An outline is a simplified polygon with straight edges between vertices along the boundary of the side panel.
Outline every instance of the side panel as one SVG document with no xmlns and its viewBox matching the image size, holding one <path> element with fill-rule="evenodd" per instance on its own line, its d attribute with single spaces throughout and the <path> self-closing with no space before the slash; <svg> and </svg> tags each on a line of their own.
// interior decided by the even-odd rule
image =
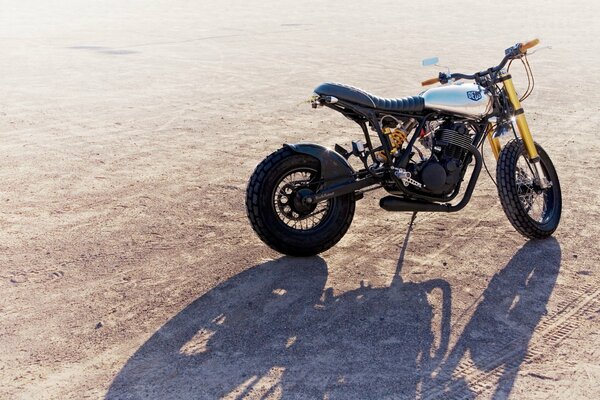
<svg viewBox="0 0 600 400">
<path fill-rule="evenodd" d="M 354 175 L 355 172 L 348 162 L 341 155 L 334 151 L 317 144 L 309 143 L 302 143 L 300 144 L 284 144 L 284 146 L 297 153 L 306 154 L 314 157 L 318 159 L 321 165 L 321 178 L 326 181 L 325 187 L 329 187 L 333 184 L 338 184 L 351 182 L 355 180 Z"/>
</svg>

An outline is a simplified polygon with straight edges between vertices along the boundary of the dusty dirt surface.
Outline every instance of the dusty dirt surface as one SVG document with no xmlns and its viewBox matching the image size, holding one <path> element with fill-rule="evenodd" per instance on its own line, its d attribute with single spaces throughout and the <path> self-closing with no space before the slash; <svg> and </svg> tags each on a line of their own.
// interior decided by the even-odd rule
<svg viewBox="0 0 600 400">
<path fill-rule="evenodd" d="M 204 1 L 2 2 L 0 27 L 0 398 L 190 398 L 541 398 L 600 398 L 599 190 L 600 110 L 598 2 L 467 2 L 261 1 Z M 359 127 L 328 109 L 311 110 L 305 101 L 322 81 L 346 82 L 383 96 L 395 97 L 419 93 L 419 82 L 438 73 L 419 66 L 421 58 L 437 55 L 455 71 L 470 72 L 497 64 L 510 44 L 537 37 L 554 48 L 531 56 L 537 89 L 524 104 L 535 137 L 552 157 L 560 175 L 564 201 L 563 220 L 553 239 L 528 242 L 515 232 L 503 214 L 492 181 L 483 173 L 470 205 L 455 215 L 420 213 L 409 231 L 410 214 L 387 213 L 378 207 L 378 191 L 359 201 L 353 226 L 339 244 L 319 257 L 285 258 L 263 245 L 249 226 L 244 210 L 245 185 L 257 162 L 286 142 L 314 141 L 328 146 L 361 138 Z M 519 90 L 525 89 L 525 76 L 518 65 L 513 71 Z"/>
</svg>

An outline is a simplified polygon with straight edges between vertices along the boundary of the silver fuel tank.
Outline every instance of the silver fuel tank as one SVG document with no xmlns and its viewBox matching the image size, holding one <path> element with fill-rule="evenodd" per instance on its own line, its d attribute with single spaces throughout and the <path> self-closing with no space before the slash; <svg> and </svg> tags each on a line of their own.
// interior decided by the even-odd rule
<svg viewBox="0 0 600 400">
<path fill-rule="evenodd" d="M 476 118 L 482 117 L 491 112 L 493 103 L 491 94 L 481 86 L 473 83 L 461 83 L 432 88 L 421 93 L 424 100 L 425 108 L 433 110 L 442 111 L 461 115 Z"/>
</svg>

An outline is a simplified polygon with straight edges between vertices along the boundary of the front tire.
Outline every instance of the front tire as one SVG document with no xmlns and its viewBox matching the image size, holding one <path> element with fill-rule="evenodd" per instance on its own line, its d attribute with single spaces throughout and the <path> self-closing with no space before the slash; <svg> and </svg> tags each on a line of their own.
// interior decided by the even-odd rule
<svg viewBox="0 0 600 400">
<path fill-rule="evenodd" d="M 355 199 L 353 193 L 337 197 L 309 206 L 301 202 L 301 196 L 318 191 L 320 184 L 320 162 L 315 158 L 308 155 L 296 153 L 287 148 L 282 148 L 265 158 L 256 168 L 250 179 L 247 189 L 246 198 L 247 215 L 253 228 L 261 240 L 273 249 L 281 253 L 293 256 L 311 256 L 331 248 L 343 237 L 351 224 L 355 209 Z"/>
<path fill-rule="evenodd" d="M 500 154 L 496 172 L 499 196 L 504 212 L 515 229 L 524 236 L 531 239 L 541 239 L 551 236 L 558 226 L 560 219 L 562 207 L 561 191 L 558 176 L 551 160 L 542 147 L 536 144 L 542 168 L 551 184 L 550 188 L 542 189 L 534 181 L 533 167 L 529 160 L 522 141 L 515 138 L 503 148 Z"/>
</svg>

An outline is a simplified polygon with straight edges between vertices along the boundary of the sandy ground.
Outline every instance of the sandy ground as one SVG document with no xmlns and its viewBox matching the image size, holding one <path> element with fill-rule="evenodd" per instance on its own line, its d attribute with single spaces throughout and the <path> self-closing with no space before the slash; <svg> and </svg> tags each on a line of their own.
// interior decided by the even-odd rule
<svg viewBox="0 0 600 400">
<path fill-rule="evenodd" d="M 2 1 L 0 21 L 0 398 L 412 398 L 600 398 L 600 315 L 598 159 L 600 33 L 597 2 L 488 2 L 312 1 L 104 1 Z M 419 93 L 419 82 L 438 73 L 418 66 L 421 59 L 436 54 L 455 71 L 469 72 L 497 64 L 506 46 L 537 36 L 554 48 L 531 56 L 537 91 L 524 103 L 534 135 L 555 161 L 563 189 L 564 208 L 561 226 L 552 240 L 527 242 L 514 231 L 503 214 L 493 184 L 483 173 L 470 205 L 457 215 L 419 214 L 413 230 L 408 232 L 409 215 L 388 213 L 378 208 L 378 192 L 358 202 L 354 225 L 338 245 L 320 256 L 306 259 L 283 257 L 262 244 L 248 225 L 243 204 L 246 182 L 257 162 L 286 142 L 313 141 L 329 146 L 361 138 L 356 126 L 329 110 L 312 110 L 303 102 L 321 81 L 341 81 L 386 97 Z M 524 76 L 516 66 L 517 86 L 524 89 Z"/>
</svg>

